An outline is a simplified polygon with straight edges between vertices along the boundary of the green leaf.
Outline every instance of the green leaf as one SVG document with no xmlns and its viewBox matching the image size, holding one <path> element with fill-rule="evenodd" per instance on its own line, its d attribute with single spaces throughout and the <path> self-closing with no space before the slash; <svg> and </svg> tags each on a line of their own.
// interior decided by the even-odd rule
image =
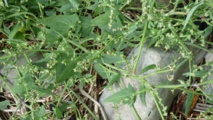
<svg viewBox="0 0 213 120">
<path fill-rule="evenodd" d="M 112 76 L 109 80 L 108 78 L 109 81 L 106 87 L 107 88 L 108 88 L 113 85 L 113 84 L 119 80 L 120 80 L 121 74 L 119 73 L 114 74 L 116 75 L 112 75 Z"/>
<path fill-rule="evenodd" d="M 146 106 L 146 91 L 145 91 L 141 93 L 140 92 L 139 96 L 142 103 Z M 142 91 L 146 89 L 144 85 L 142 84 L 140 87 L 140 91 Z"/>
<path fill-rule="evenodd" d="M 70 105 L 67 103 L 62 103 L 62 104 L 59 108 L 61 112 L 64 112 L 68 109 L 66 108 Z"/>
<path fill-rule="evenodd" d="M 190 92 L 187 93 L 187 98 L 185 104 L 186 110 L 185 108 L 185 113 L 186 115 L 189 111 L 192 103 L 193 102 L 194 94 Z"/>
<path fill-rule="evenodd" d="M 213 29 L 213 27 L 212 26 L 208 26 L 205 30 L 204 35 L 204 39 L 208 39 L 206 38 L 212 33 Z"/>
<path fill-rule="evenodd" d="M 125 104 L 133 104 L 135 100 L 136 96 L 135 95 L 136 91 L 129 83 L 128 88 L 123 89 L 118 92 L 117 92 L 105 99 L 105 102 L 111 102 L 115 104 L 117 104 L 123 102 Z"/>
<path fill-rule="evenodd" d="M 182 62 L 178 64 L 175 70 L 176 71 L 189 60 L 187 59 L 182 60 L 184 61 L 180 61 Z"/>
<path fill-rule="evenodd" d="M 107 54 L 103 54 L 103 55 L 98 62 L 100 62 L 101 59 L 102 63 L 108 63 L 106 64 L 114 63 L 122 61 L 122 59 L 120 55 L 113 55 Z"/>
<path fill-rule="evenodd" d="M 10 104 L 9 100 L 5 100 L 5 101 L 0 102 L 0 110 L 2 110 L 6 109 L 9 104 L 10 106 Z"/>
<path fill-rule="evenodd" d="M 96 63 L 95 65 L 94 63 L 94 68 L 102 78 L 107 78 L 107 68 L 105 68 L 102 64 L 98 63 Z"/>
<path fill-rule="evenodd" d="M 72 9 L 77 10 L 79 9 L 79 5 L 81 5 L 78 3 L 81 3 L 81 0 L 69 0 L 70 3 L 72 7 Z"/>
<path fill-rule="evenodd" d="M 11 32 L 9 34 L 9 39 L 13 39 L 15 35 L 19 32 L 19 28 L 22 26 L 20 24 L 16 24 L 13 28 Z"/>
<path fill-rule="evenodd" d="M 156 65 L 154 64 L 150 64 L 152 65 L 149 65 L 142 69 L 139 73 L 140 74 L 141 74 L 150 70 L 156 68 Z"/>
<path fill-rule="evenodd" d="M 79 8 L 81 1 L 82 0 L 61 0 L 57 2 L 56 6 L 61 6 L 59 10 L 59 11 L 65 13 L 63 14 L 68 14 L 72 12 L 76 12 Z"/>
<path fill-rule="evenodd" d="M 194 76 L 197 77 L 202 77 L 208 73 L 210 71 L 206 70 L 201 70 L 203 71 L 198 71 L 194 72 Z"/>
<path fill-rule="evenodd" d="M 110 21 L 109 15 L 110 15 L 108 11 L 107 13 L 105 13 L 96 17 L 92 20 L 91 19 L 92 26 L 97 26 L 102 29 L 106 26 L 107 26 Z"/>
<path fill-rule="evenodd" d="M 197 71 L 192 73 L 188 72 L 183 74 L 183 75 L 188 76 L 197 77 L 201 77 L 205 75 L 210 71 L 207 70 L 203 70 L 201 71 Z"/>
<path fill-rule="evenodd" d="M 56 118 L 57 117 L 59 119 L 63 117 L 63 115 L 59 108 L 57 107 L 55 107 Z"/>
<path fill-rule="evenodd" d="M 80 24 L 82 28 L 81 29 L 81 35 L 84 37 L 89 36 L 89 35 L 92 31 L 91 20 L 92 20 L 91 16 L 87 16 L 87 17 L 82 16 L 81 18 L 80 16 L 81 23 Z"/>
<path fill-rule="evenodd" d="M 78 15 L 76 14 L 72 14 L 74 15 L 58 15 L 44 18 L 39 21 L 41 22 L 45 25 L 49 27 L 54 30 L 63 35 L 66 35 L 68 33 L 69 29 L 74 28 L 74 27 L 77 23 L 79 20 Z"/>
<path fill-rule="evenodd" d="M 133 24 L 133 26 L 131 26 L 128 30 L 128 32 L 124 35 L 127 36 L 131 34 L 136 31 L 136 30 L 138 27 L 138 25 L 137 24 Z"/>
<path fill-rule="evenodd" d="M 72 63 L 67 63 L 66 65 L 61 63 L 57 63 L 56 66 L 56 82 L 59 83 L 64 81 L 68 79 L 73 76 L 74 76 L 74 71 L 73 70 L 75 67 L 75 63 L 71 62 Z"/>
<path fill-rule="evenodd" d="M 42 107 L 38 107 L 40 108 L 34 112 L 34 119 L 40 120 L 38 119 L 42 120 L 42 118 L 45 119 L 45 117 L 44 117 L 46 113 L 46 110 L 44 106 L 40 106 Z M 47 118 L 46 117 L 46 119 L 47 119 Z"/>
<path fill-rule="evenodd" d="M 50 95 L 55 95 L 52 93 L 52 89 L 44 88 L 34 87 L 30 87 L 33 89 L 39 92 L 41 96 Z"/>
<path fill-rule="evenodd" d="M 203 1 L 199 3 L 191 9 L 187 15 L 184 25 L 184 26 L 182 30 L 184 30 L 190 19 L 195 11 L 199 6 L 203 5 Z"/>
<path fill-rule="evenodd" d="M 24 85 L 20 83 L 17 81 L 16 82 L 14 85 L 14 91 L 16 94 L 23 95 L 25 93 L 25 89 Z"/>
</svg>

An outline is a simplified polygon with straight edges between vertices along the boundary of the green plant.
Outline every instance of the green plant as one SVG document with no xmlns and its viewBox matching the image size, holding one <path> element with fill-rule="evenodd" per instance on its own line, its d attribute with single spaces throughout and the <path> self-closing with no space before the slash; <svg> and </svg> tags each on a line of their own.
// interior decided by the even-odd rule
<svg viewBox="0 0 213 120">
<path fill-rule="evenodd" d="M 159 107 L 164 107 L 162 103 L 158 102 L 160 98 L 154 88 L 186 89 L 190 84 L 194 77 L 197 77 L 195 73 L 202 70 L 191 62 L 193 55 L 187 46 L 191 46 L 211 52 L 203 46 L 212 43 L 205 40 L 212 30 L 212 15 L 211 11 L 213 6 L 211 1 L 205 0 L 201 2 L 197 1 L 186 4 L 181 0 L 172 3 L 174 6 L 173 11 L 167 8 L 161 9 L 156 8 L 156 4 L 154 0 L 147 1 L 142 0 L 142 6 L 138 5 L 134 1 L 124 0 L 54 0 L 20 0 L 0 0 L 0 36 L 1 50 L 0 65 L 7 73 L 9 72 L 8 65 L 13 69 L 18 72 L 18 76 L 14 82 L 14 86 L 11 86 L 6 74 L 0 77 L 6 87 L 14 96 L 13 98 L 14 102 L 2 101 L 0 105 L 4 105 L 1 110 L 6 109 L 5 105 L 16 106 L 18 110 L 25 108 L 30 109 L 21 111 L 21 115 L 17 115 L 15 111 L 10 115 L 16 119 L 34 119 L 61 118 L 73 115 L 81 119 L 86 119 L 91 115 L 94 119 L 98 119 L 93 110 L 84 103 L 81 96 L 75 93 L 89 85 L 93 85 L 98 84 L 96 74 L 97 72 L 103 79 L 107 79 L 109 83 L 107 87 L 109 87 L 119 80 L 121 76 L 128 76 L 140 79 L 142 84 L 141 89 L 138 91 L 131 86 L 114 95 L 121 95 L 125 92 L 127 96 L 121 96 L 120 99 L 108 99 L 108 101 L 116 103 L 121 102 L 121 99 L 131 97 L 127 101 L 122 102 L 132 105 L 137 95 L 140 95 L 143 103 L 145 103 L 144 98 L 146 92 L 150 92 L 155 100 L 163 120 L 164 109 L 163 114 Z M 189 80 L 179 85 L 163 85 L 151 86 L 145 79 L 149 76 L 140 77 L 134 73 L 138 63 L 136 63 L 129 71 L 122 68 L 122 65 L 128 63 L 124 54 L 125 48 L 139 46 L 141 50 L 145 42 L 152 46 L 161 47 L 167 50 L 176 49 L 181 53 L 185 62 L 189 62 L 190 72 L 185 74 L 189 76 Z M 168 67 L 158 69 L 153 64 L 140 72 L 144 72 L 153 69 L 157 70 L 154 74 L 166 72 L 172 70 Z M 194 22 L 203 20 L 210 26 L 202 32 Z M 32 61 L 30 57 L 34 54 L 41 54 L 42 58 L 37 61 Z M 27 59 L 26 65 L 17 65 L 16 63 L 21 58 Z M 43 98 L 46 98 L 51 95 L 51 101 L 39 103 Z M 53 105 L 54 105 L 52 112 L 48 113 L 45 107 Z M 177 5 L 182 3 L 185 7 L 179 8 Z M 82 112 L 79 107 L 83 107 L 86 112 Z M 203 73 L 198 77 L 207 75 Z M 201 84 L 208 84 L 208 82 L 202 82 Z M 77 90 L 69 90 L 77 87 Z M 196 76 L 191 76 L 193 72 Z M 140 56 L 137 56 L 137 62 Z M 70 96 L 68 100 L 66 96 Z M 135 111 L 136 115 L 139 114 Z"/>
</svg>

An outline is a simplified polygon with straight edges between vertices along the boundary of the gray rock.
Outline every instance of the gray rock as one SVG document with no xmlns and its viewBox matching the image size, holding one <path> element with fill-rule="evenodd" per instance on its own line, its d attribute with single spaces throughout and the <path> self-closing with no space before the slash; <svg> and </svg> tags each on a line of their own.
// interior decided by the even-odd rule
<svg viewBox="0 0 213 120">
<path fill-rule="evenodd" d="M 25 55 L 20 55 L 19 58 L 18 56 L 16 61 L 15 58 L 9 59 L 12 60 L 16 63 L 12 64 L 9 64 L 1 65 L 0 71 L 1 75 L 5 76 L 7 77 L 7 81 L 6 81 L 12 88 L 13 86 L 14 85 L 16 81 L 18 76 L 18 71 L 14 68 L 16 67 L 20 67 L 24 65 L 27 65 L 28 63 L 25 57 L 23 56 Z M 31 62 L 34 62 L 40 60 L 42 58 L 42 54 L 38 52 L 34 53 L 30 53 L 26 54 L 26 55 Z M 2 86 L 3 83 L 1 77 L 0 80 L 0 85 Z M 5 89 L 7 88 L 5 87 L 4 87 Z"/>
<path fill-rule="evenodd" d="M 148 48 L 144 46 L 139 62 L 136 72 L 138 74 L 140 70 L 147 66 L 151 64 L 155 64 L 157 66 L 162 68 L 167 66 L 172 63 L 176 59 L 181 56 L 177 53 L 178 52 L 172 51 L 167 52 L 157 48 Z M 115 110 L 115 106 L 111 103 L 105 103 L 104 101 L 108 96 L 112 95 L 113 91 L 115 92 L 120 90 L 120 86 L 117 84 L 115 84 L 112 91 L 107 89 L 105 89 L 99 101 L 103 106 L 108 116 L 109 120 L 119 120 L 117 119 L 126 120 L 136 120 L 136 118 L 132 109 L 127 105 L 118 105 Z M 148 93 L 146 95 L 146 102 L 147 106 L 143 105 L 138 96 L 136 99 L 136 101 L 134 105 L 142 120 L 160 120 L 161 118 L 152 96 Z M 183 73 L 187 71 L 188 71 L 188 64 L 187 62 L 184 64 L 178 69 L 176 71 L 153 75 L 145 79 L 151 84 L 154 85 L 158 85 L 162 83 L 177 84 L 178 82 L 177 80 L 181 78 Z M 173 94 L 170 89 L 158 89 L 159 96 L 162 98 L 162 103 L 169 108 L 172 102 L 174 97 L 177 95 L 178 91 L 175 91 Z M 121 80 L 122 85 L 128 87 L 126 86 L 130 83 L 135 89 L 139 89 L 141 82 L 132 78 L 124 78 L 124 76 Z M 128 57 L 129 60 L 132 65 L 134 64 L 135 60 L 131 59 L 138 55 L 139 51 L 139 48 L 137 48 L 132 51 Z M 197 62 L 201 61 L 205 54 L 205 52 L 194 50 L 196 54 L 197 58 L 197 59 L 193 61 Z M 155 70 L 151 70 L 147 72 L 139 76 L 143 76 L 151 73 Z M 168 76 L 173 76 L 173 80 L 171 81 L 168 80 Z"/>
<path fill-rule="evenodd" d="M 204 87 L 204 92 L 207 94 L 209 94 L 209 97 L 212 101 L 213 99 L 213 84 L 209 84 L 205 86 Z M 212 76 L 213 70 L 211 66 L 209 66 L 205 69 L 209 71 L 209 73 L 207 77 L 207 80 L 212 81 L 213 81 L 213 74 Z M 206 62 L 213 62 L 213 53 L 207 53 L 205 57 Z M 213 49 L 211 50 L 212 52 L 213 50 Z"/>
</svg>

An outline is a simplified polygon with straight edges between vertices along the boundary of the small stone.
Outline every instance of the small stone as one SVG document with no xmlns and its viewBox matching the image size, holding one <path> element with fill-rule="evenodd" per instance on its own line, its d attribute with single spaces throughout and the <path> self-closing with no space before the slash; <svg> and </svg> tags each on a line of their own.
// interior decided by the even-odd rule
<svg viewBox="0 0 213 120">
<path fill-rule="evenodd" d="M 205 88 L 204 91 L 207 95 L 208 94 L 209 97 L 212 101 L 213 99 L 213 84 L 208 84 L 202 88 Z M 212 74 L 207 76 L 207 80 L 212 81 L 213 79 L 213 74 L 212 76 L 213 71 L 211 66 L 209 66 L 204 69 L 209 70 L 207 71 L 212 72 L 210 73 Z M 212 62 L 213 60 L 213 53 L 207 53 L 205 57 L 206 62 Z M 211 50 L 209 51 L 213 51 L 213 49 Z"/>
<path fill-rule="evenodd" d="M 7 81 L 9 85 L 11 85 L 12 88 L 13 86 L 14 85 L 16 81 L 18 76 L 18 72 L 15 68 L 15 67 L 19 67 L 27 65 L 28 63 L 25 57 L 23 56 L 25 55 L 22 55 L 18 57 L 15 64 L 13 65 L 7 64 L 4 66 L 1 65 L 0 72 L 2 75 L 7 77 Z M 38 53 L 29 54 L 31 53 L 26 54 L 30 61 L 30 62 L 34 62 L 39 60 L 43 57 L 41 53 L 37 52 Z M 2 81 L 0 78 L 0 84 L 2 87 Z M 6 69 L 8 73 L 6 73 L 5 69 Z"/>
<path fill-rule="evenodd" d="M 120 79 L 120 84 L 115 83 L 113 86 L 112 90 L 105 89 L 99 100 L 102 105 L 104 108 L 108 116 L 109 120 L 119 120 L 117 119 L 126 120 L 136 120 L 135 114 L 134 113 L 130 106 L 126 105 L 119 104 L 119 105 L 115 107 L 112 103 L 108 103 L 104 102 L 104 100 L 115 92 L 119 91 L 121 87 L 118 85 L 122 84 L 126 88 L 130 83 L 137 91 L 140 87 L 142 83 L 138 80 L 131 78 L 126 78 L 124 77 Z M 149 65 L 154 64 L 158 67 L 162 68 L 167 67 L 172 63 L 180 57 L 181 55 L 174 50 L 172 51 L 165 51 L 161 49 L 157 48 L 149 48 L 145 45 L 142 50 L 141 55 L 138 66 L 136 70 L 136 74 L 139 74 L 139 71 L 143 69 L 145 67 Z M 167 84 L 171 85 L 178 84 L 178 79 L 183 79 L 185 78 L 181 75 L 184 73 L 188 71 L 188 62 L 184 63 L 178 70 L 159 74 L 155 74 L 146 78 L 147 81 L 152 85 Z M 137 97 L 135 102 L 134 105 L 139 115 L 142 120 L 160 120 L 161 118 L 159 112 L 153 99 L 151 95 L 148 91 L 146 94 L 146 102 L 147 106 L 143 104 L 142 103 L 139 97 Z M 162 99 L 162 103 L 169 108 L 174 98 L 178 93 L 178 91 L 171 92 L 171 90 L 169 89 L 162 88 L 157 90 L 158 92 L 159 97 Z M 194 60 L 195 63 L 199 63 L 203 58 L 205 54 L 205 52 L 196 50 L 197 49 L 192 49 L 193 54 L 195 55 Z M 136 57 L 140 52 L 139 53 L 139 48 L 135 48 L 137 49 L 133 49 L 131 53 L 129 54 L 128 59 L 132 65 L 132 67 L 135 63 L 135 59 L 131 59 Z M 150 70 L 146 72 L 138 76 L 142 76 L 155 72 L 155 70 Z M 172 76 L 173 80 L 169 80 L 168 76 Z M 183 60 L 181 60 L 177 62 L 175 66 L 176 66 Z M 159 109 L 163 109 L 162 105 Z M 126 69 L 128 68 L 124 66 L 125 70 Z"/>
</svg>

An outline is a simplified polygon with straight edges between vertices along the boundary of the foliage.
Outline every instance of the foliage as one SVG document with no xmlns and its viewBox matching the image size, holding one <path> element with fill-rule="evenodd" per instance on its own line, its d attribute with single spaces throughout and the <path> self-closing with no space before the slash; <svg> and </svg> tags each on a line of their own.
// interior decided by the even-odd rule
<svg viewBox="0 0 213 120">
<path fill-rule="evenodd" d="M 19 102 L 17 105 L 23 101 L 29 101 L 30 105 L 24 103 L 22 104 L 30 110 L 16 119 L 32 119 L 61 118 L 74 113 L 79 119 L 86 118 L 87 115 L 81 115 L 76 104 L 78 104 L 74 99 L 80 100 L 73 91 L 68 90 L 76 85 L 80 88 L 83 88 L 85 84 L 93 84 L 95 81 L 95 71 L 104 79 L 109 80 L 108 88 L 116 82 L 123 76 L 128 76 L 140 78 L 142 84 L 140 90 L 135 89 L 130 85 L 108 98 L 107 101 L 115 103 L 126 103 L 132 105 L 138 94 L 145 105 L 145 98 L 146 92 L 152 93 L 154 99 L 159 101 L 155 103 L 165 108 L 165 107 L 160 101 L 160 98 L 157 92 L 153 93 L 154 89 L 164 88 L 166 86 L 152 86 L 146 81 L 146 77 L 142 78 L 134 73 L 138 63 L 126 70 L 122 67 L 123 63 L 129 65 L 124 54 L 126 48 L 131 48 L 139 46 L 142 50 L 144 43 L 148 43 L 149 47 L 153 46 L 168 50 L 176 49 L 189 64 L 190 72 L 183 74 L 188 76 L 190 81 L 185 81 L 178 86 L 168 86 L 168 88 L 175 89 L 186 89 L 193 78 L 198 77 L 205 81 L 206 79 L 206 71 L 202 69 L 206 66 L 213 66 L 213 63 L 208 63 L 203 66 L 197 66 L 192 62 L 193 56 L 189 47 L 196 47 L 211 52 L 204 47 L 212 43 L 206 40 L 212 30 L 213 25 L 212 18 L 212 11 L 213 5 L 211 0 L 207 0 L 185 3 L 184 0 L 178 0 L 174 2 L 170 2 L 172 9 L 164 5 L 160 9 L 154 0 L 141 0 L 140 5 L 137 2 L 126 0 L 28 0 L 5 0 L 0 2 L 0 35 L 2 48 L 0 60 L 0 67 L 4 68 L 6 73 L 11 70 L 18 71 L 18 76 L 14 82 L 14 89 L 9 85 L 7 75 L 0 78 L 6 86 Z M 52 103 L 57 103 L 51 114 L 46 113 L 44 107 L 37 104 L 36 100 L 49 95 L 53 97 Z M 156 65 L 150 65 L 141 70 L 140 74 L 152 69 L 158 72 L 166 72 L 171 71 L 169 67 L 159 69 Z M 52 91 L 61 86 L 64 86 L 59 97 Z M 71 91 L 67 95 L 72 99 L 64 104 L 63 97 L 67 91 Z M 196 23 L 206 22 L 208 27 L 202 30 Z M 41 54 L 42 58 L 35 61 L 31 59 L 33 54 Z M 22 58 L 27 61 L 26 65 L 18 65 L 17 60 Z M 6 108 L 2 103 L 9 104 L 8 101 L 1 102 L 2 109 Z M 68 113 L 64 113 L 69 106 L 73 107 Z M 95 115 L 88 109 L 87 110 L 95 119 Z M 163 114 L 161 108 L 159 110 L 163 119 Z M 213 74 L 211 69 L 209 74 Z"/>
</svg>

